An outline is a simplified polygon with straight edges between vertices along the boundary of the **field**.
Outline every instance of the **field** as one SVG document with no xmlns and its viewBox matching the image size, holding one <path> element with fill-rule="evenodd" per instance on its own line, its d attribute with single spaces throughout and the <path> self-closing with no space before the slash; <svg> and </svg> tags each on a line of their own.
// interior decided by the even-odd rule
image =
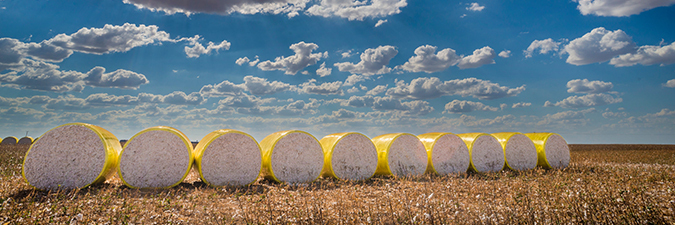
<svg viewBox="0 0 675 225">
<path fill-rule="evenodd" d="M 125 188 L 117 178 L 105 184 L 76 191 L 42 192 L 32 190 L 21 177 L 21 165 L 27 146 L 0 146 L 0 224 L 38 224 L 79 222 L 89 224 L 151 223 L 210 224 L 250 223 L 255 224 L 280 223 L 325 224 L 356 223 L 391 224 L 395 223 L 418 224 L 575 224 L 579 223 L 626 224 L 675 224 L 675 146 L 599 145 L 571 145 L 572 164 L 564 170 L 537 169 L 524 172 L 503 171 L 491 174 L 465 174 L 439 177 L 426 175 L 421 177 L 395 178 L 380 177 L 361 182 L 351 182 L 323 179 L 311 184 L 292 186 L 260 180 L 249 187 L 231 188 L 210 188 L 193 175 L 178 187 L 164 190 L 136 190 Z"/>
</svg>

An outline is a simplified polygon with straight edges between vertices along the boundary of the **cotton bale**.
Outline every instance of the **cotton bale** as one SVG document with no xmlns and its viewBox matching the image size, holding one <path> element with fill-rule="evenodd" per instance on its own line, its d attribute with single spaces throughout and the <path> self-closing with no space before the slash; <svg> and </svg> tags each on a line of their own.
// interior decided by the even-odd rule
<svg viewBox="0 0 675 225">
<path fill-rule="evenodd" d="M 102 183 L 114 174 L 117 166 L 119 153 L 122 149 L 116 137 L 108 131 L 98 126 L 82 123 L 69 123 L 54 128 L 45 133 L 33 143 L 26 154 L 23 164 L 22 175 L 29 185 L 41 190 L 70 189 L 82 188 L 92 185 Z"/>
<path fill-rule="evenodd" d="M 537 151 L 531 139 L 521 133 L 515 132 L 503 132 L 492 134 L 500 143 L 504 151 L 505 161 L 504 169 L 508 168 L 516 171 L 532 169 L 537 166 Z"/>
<path fill-rule="evenodd" d="M 504 167 L 505 162 L 503 149 L 497 139 L 490 135 L 485 133 L 466 133 L 457 135 L 463 139 L 469 150 L 470 158 L 470 170 L 477 172 L 496 172 L 502 170 Z"/>
<path fill-rule="evenodd" d="M 22 138 L 18 140 L 17 144 L 22 145 L 29 145 L 33 143 L 34 141 L 35 140 L 31 137 L 27 136 L 26 137 L 22 137 Z"/>
<path fill-rule="evenodd" d="M 360 133 L 354 132 L 345 132 L 327 135 L 320 140 L 324 153 L 324 163 L 322 171 L 322 176 L 327 177 L 332 177 L 345 180 L 364 180 L 373 176 L 377 167 L 378 161 L 378 155 L 377 150 L 371 140 L 366 136 Z"/>
<path fill-rule="evenodd" d="M 17 138 L 13 136 L 11 136 L 4 138 L 0 144 L 3 145 L 16 145 L 18 141 L 18 139 Z"/>
<path fill-rule="evenodd" d="M 255 139 L 248 134 L 240 131 L 228 129 L 220 129 L 212 132 L 208 134 L 198 142 L 194 151 L 196 167 L 202 180 L 206 183 L 213 186 L 238 186 L 250 184 L 256 181 L 260 173 L 262 166 L 262 155 L 260 147 Z"/>
<path fill-rule="evenodd" d="M 424 145 L 428 158 L 428 165 L 426 171 L 428 173 L 432 173 L 442 175 L 453 173 L 462 173 L 468 170 L 470 163 L 469 151 L 467 146 L 461 138 L 451 133 L 436 132 L 423 134 L 417 136 Z"/>
<path fill-rule="evenodd" d="M 375 174 L 378 175 L 393 175 L 399 177 L 421 175 L 426 171 L 428 160 L 427 153 L 423 144 L 416 136 L 406 133 L 391 133 L 374 137 L 372 140 L 378 152 L 378 165 Z"/>
<path fill-rule="evenodd" d="M 530 138 L 533 142 L 536 148 L 538 157 L 537 165 L 549 169 L 560 169 L 565 168 L 569 165 L 570 159 L 570 153 L 568 145 L 564 138 L 558 134 L 552 133 L 526 133 L 524 135 Z"/>
<path fill-rule="evenodd" d="M 190 140 L 180 131 L 174 128 L 165 126 L 155 126 L 143 130 L 136 134 L 126 142 L 120 156 L 120 162 L 118 173 L 124 184 L 131 188 L 169 188 L 177 185 L 183 181 L 188 174 L 192 166 L 194 159 L 193 146 Z"/>
<path fill-rule="evenodd" d="M 316 138 L 307 132 L 296 130 L 289 130 L 285 131 L 280 131 L 269 135 L 260 142 L 260 146 L 262 150 L 263 161 L 261 174 L 266 178 L 278 182 L 285 182 L 293 184 L 311 182 L 317 179 L 321 174 L 324 162 L 322 146 Z"/>
</svg>

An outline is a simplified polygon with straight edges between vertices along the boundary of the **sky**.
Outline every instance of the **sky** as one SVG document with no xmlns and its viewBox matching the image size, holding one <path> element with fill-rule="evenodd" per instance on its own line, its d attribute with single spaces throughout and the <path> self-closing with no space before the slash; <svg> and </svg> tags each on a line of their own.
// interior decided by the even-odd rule
<svg viewBox="0 0 675 225">
<path fill-rule="evenodd" d="M 354 131 L 373 137 L 386 133 L 469 132 L 552 132 L 561 134 L 569 143 L 618 143 L 675 144 L 675 0 L 581 0 L 547 1 L 476 0 L 466 1 L 404 0 L 100 0 L 42 1 L 0 0 L 0 137 L 27 135 L 37 137 L 62 123 L 83 122 L 101 126 L 121 139 L 128 139 L 145 128 L 162 125 L 177 128 L 195 142 L 217 129 L 236 129 L 250 134 L 258 140 L 277 131 L 296 129 L 309 132 L 319 139 L 331 133 Z"/>
</svg>

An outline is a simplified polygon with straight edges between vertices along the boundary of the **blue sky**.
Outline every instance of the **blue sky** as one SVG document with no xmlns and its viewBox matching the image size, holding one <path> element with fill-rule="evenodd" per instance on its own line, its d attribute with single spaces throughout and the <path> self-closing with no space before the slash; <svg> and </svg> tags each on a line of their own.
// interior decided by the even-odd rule
<svg viewBox="0 0 675 225">
<path fill-rule="evenodd" d="M 0 136 L 37 136 L 58 125 L 71 122 L 86 122 L 104 127 L 121 139 L 128 139 L 143 128 L 160 125 L 173 126 L 195 141 L 216 129 L 237 129 L 251 134 L 258 140 L 273 132 L 291 129 L 305 130 L 319 138 L 334 132 L 359 131 L 371 137 L 390 132 L 424 133 L 429 132 L 557 132 L 571 143 L 675 143 L 675 30 L 672 25 L 675 13 L 674 0 L 465 1 L 349 0 L 267 0 L 177 1 L 169 0 L 35 1 L 1 0 L 0 9 Z"/>
</svg>

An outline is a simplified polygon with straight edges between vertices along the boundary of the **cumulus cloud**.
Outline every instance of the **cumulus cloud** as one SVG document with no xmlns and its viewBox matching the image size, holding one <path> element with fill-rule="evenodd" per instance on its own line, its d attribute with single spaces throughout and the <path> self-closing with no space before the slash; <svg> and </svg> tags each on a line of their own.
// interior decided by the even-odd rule
<svg viewBox="0 0 675 225">
<path fill-rule="evenodd" d="M 475 3 L 470 3 L 470 6 L 465 8 L 468 10 L 471 11 L 481 11 L 486 7 L 484 6 L 479 5 L 479 3 L 473 2 Z"/>
<path fill-rule="evenodd" d="M 610 64 L 619 67 L 632 66 L 638 64 L 644 65 L 646 66 L 650 65 L 659 64 L 663 66 L 675 63 L 675 41 L 669 45 L 663 46 L 653 46 L 649 45 L 641 46 L 638 48 L 637 52 L 633 53 L 629 53 L 615 57 L 611 59 Z"/>
<path fill-rule="evenodd" d="M 668 6 L 675 4 L 675 0 L 572 0 L 579 3 L 577 9 L 584 15 L 589 15 L 591 14 L 599 16 L 608 16 L 623 17 L 637 14 L 654 8 Z"/>
<path fill-rule="evenodd" d="M 320 76 L 321 77 L 327 76 L 331 74 L 332 72 L 332 68 L 327 68 L 325 62 L 323 62 L 320 66 L 320 68 L 316 70 L 316 74 Z"/>
<path fill-rule="evenodd" d="M 518 103 L 514 103 L 512 106 L 512 108 L 516 108 L 527 107 L 531 106 L 531 103 L 524 102 L 520 102 Z"/>
<path fill-rule="evenodd" d="M 375 96 L 369 95 L 363 96 L 352 96 L 348 99 L 344 99 L 337 101 L 343 106 L 358 107 L 356 108 L 369 107 L 374 110 L 383 111 L 397 111 L 399 116 L 418 116 L 425 115 L 433 111 L 434 109 L 428 102 L 420 100 L 410 101 L 406 102 L 388 96 L 386 97 Z"/>
<path fill-rule="evenodd" d="M 412 72 L 422 72 L 430 73 L 442 71 L 448 68 L 457 64 L 462 58 L 456 54 L 455 50 L 448 48 L 442 50 L 437 53 L 436 54 L 437 46 L 425 45 L 416 48 L 414 52 L 417 55 L 412 57 L 405 63 L 399 67 L 404 70 Z"/>
<path fill-rule="evenodd" d="M 407 6 L 406 0 L 371 0 L 367 1 L 349 0 L 342 0 L 338 1 L 322 1 L 318 4 L 311 6 L 304 12 L 309 15 L 328 17 L 336 16 L 337 17 L 346 18 L 349 20 L 363 20 L 366 18 L 374 18 L 383 17 L 400 13 L 403 7 Z"/>
<path fill-rule="evenodd" d="M 350 62 L 335 63 L 334 66 L 338 67 L 338 71 L 349 72 L 354 74 L 367 75 L 383 74 L 391 72 L 391 68 L 387 67 L 387 66 L 392 58 L 397 55 L 398 52 L 394 46 L 385 45 L 387 46 L 380 46 L 374 49 L 371 48 L 364 51 L 360 56 L 361 60 L 358 64 L 354 64 Z"/>
<path fill-rule="evenodd" d="M 354 54 L 352 50 L 347 50 L 349 51 L 343 52 L 341 54 L 342 58 L 348 58 L 352 56 L 352 54 Z"/>
<path fill-rule="evenodd" d="M 601 93 L 597 93 L 595 94 L 589 94 L 582 96 L 571 96 L 558 102 L 554 104 L 548 101 L 544 105 L 545 107 L 552 106 L 556 106 L 566 108 L 579 108 L 595 106 L 599 106 L 623 102 L 623 99 L 619 97 L 615 97 L 609 94 Z"/>
<path fill-rule="evenodd" d="M 385 92 L 388 85 L 378 85 L 366 93 L 366 95 L 377 95 L 383 92 Z"/>
<path fill-rule="evenodd" d="M 378 20 L 378 21 L 375 25 L 374 27 L 378 27 L 387 22 L 389 21 L 385 19 L 386 20 Z"/>
<path fill-rule="evenodd" d="M 568 88 L 567 92 L 572 93 L 587 93 L 589 94 L 610 92 L 614 85 L 610 82 L 598 81 L 590 81 L 587 79 L 576 79 L 574 80 L 570 80 L 567 84 L 567 88 Z"/>
<path fill-rule="evenodd" d="M 53 38 L 45 41 L 45 43 L 74 51 L 92 54 L 102 54 L 114 52 L 126 52 L 133 48 L 150 44 L 157 42 L 169 41 L 173 41 L 167 32 L 159 31 L 158 26 L 152 25 L 138 25 L 126 23 L 124 25 L 118 26 L 107 24 L 102 28 L 82 28 L 75 33 L 69 35 L 63 34 L 59 34 Z"/>
<path fill-rule="evenodd" d="M 367 77 L 363 75 L 358 75 L 354 74 L 349 76 L 348 77 L 345 81 L 343 85 L 346 86 L 351 86 L 356 84 L 357 83 L 365 81 L 367 78 Z"/>
<path fill-rule="evenodd" d="M 563 124 L 574 124 L 583 123 L 587 122 L 586 114 L 598 111 L 594 108 L 590 108 L 585 110 L 575 111 L 566 111 L 560 112 L 553 114 L 547 114 L 542 121 L 539 122 L 540 126 L 542 124 L 558 123 Z"/>
<path fill-rule="evenodd" d="M 525 90 L 525 85 L 517 88 L 511 88 L 487 81 L 475 78 L 455 79 L 456 80 L 442 81 L 436 77 L 421 77 L 413 79 L 408 85 L 402 80 L 396 80 L 396 86 L 387 90 L 386 95 L 397 98 L 414 99 L 430 99 L 448 95 L 453 95 L 470 96 L 475 98 L 487 100 L 515 96 Z"/>
<path fill-rule="evenodd" d="M 236 64 L 241 66 L 242 65 L 245 63 L 251 62 L 249 61 L 251 60 L 247 57 L 242 57 L 244 58 L 238 58 L 235 62 Z"/>
<path fill-rule="evenodd" d="M 509 58 L 511 55 L 511 51 L 509 50 L 503 50 L 505 51 L 501 51 L 498 55 L 500 57 L 505 58 Z"/>
<path fill-rule="evenodd" d="M 606 112 L 602 113 L 602 115 L 603 117 L 608 119 L 617 118 L 621 118 L 626 117 L 629 115 L 625 112 Z"/>
<path fill-rule="evenodd" d="M 347 93 L 355 93 L 360 91 L 360 89 L 356 87 L 353 87 L 349 89 L 348 88 Z"/>
<path fill-rule="evenodd" d="M 488 46 L 482 47 L 484 48 L 474 50 L 473 54 L 462 58 L 457 65 L 460 69 L 475 68 L 488 64 L 494 64 L 495 62 L 493 59 L 497 56 L 494 50 Z"/>
<path fill-rule="evenodd" d="M 557 52 L 559 51 L 559 47 L 562 42 L 557 42 L 550 38 L 543 40 L 534 40 L 524 52 L 526 58 L 528 58 L 532 57 L 533 53 L 538 50 L 539 55 L 540 54 L 546 54 L 550 52 Z"/>
<path fill-rule="evenodd" d="M 327 52 L 323 53 L 312 53 L 312 51 L 316 50 L 319 46 L 313 43 L 306 43 L 303 41 L 292 45 L 288 48 L 295 52 L 295 55 L 290 56 L 286 57 L 282 56 L 276 58 L 274 62 L 269 60 L 261 62 L 257 65 L 260 69 L 265 71 L 278 70 L 285 71 L 285 74 L 294 75 L 301 70 L 308 66 L 313 65 L 323 58 L 327 58 L 328 56 Z"/>
<path fill-rule="evenodd" d="M 136 72 L 120 69 L 109 73 L 105 73 L 105 68 L 101 67 L 95 67 L 87 73 L 87 77 L 84 80 L 85 84 L 95 87 L 119 88 L 124 89 L 137 89 L 141 85 L 149 83 L 147 79 L 143 74 L 135 73 Z"/>
<path fill-rule="evenodd" d="M 243 77 L 245 82 L 244 85 L 247 91 L 248 91 L 252 94 L 257 95 L 268 95 L 295 89 L 296 88 L 292 85 L 278 81 L 274 81 L 270 82 L 264 78 L 260 78 L 248 75 L 250 76 Z"/>
<path fill-rule="evenodd" d="M 488 106 L 480 102 L 464 101 L 457 100 L 453 100 L 453 101 L 446 104 L 443 113 L 465 113 L 475 111 L 498 111 L 499 109 L 500 108 Z"/>
<path fill-rule="evenodd" d="M 569 44 L 565 46 L 564 50 L 569 56 L 566 61 L 570 64 L 577 65 L 584 65 L 594 63 L 607 61 L 619 55 L 635 52 L 637 47 L 630 36 L 629 36 L 622 30 L 609 31 L 602 27 L 599 27 L 586 34 L 579 38 L 572 40 Z"/>
<path fill-rule="evenodd" d="M 665 83 L 663 85 L 664 87 L 675 88 L 675 79 L 670 79 L 672 80 L 669 80 Z"/>
<path fill-rule="evenodd" d="M 285 14 L 290 17 L 298 15 L 298 12 L 304 9 L 309 0 L 233 0 L 221 1 L 199 0 L 194 0 L 189 2 L 162 0 L 158 1 L 154 0 L 124 0 L 124 3 L 132 4 L 141 9 L 148 9 L 152 11 L 161 11 L 167 14 L 182 13 L 189 15 L 196 13 L 204 13 L 226 15 L 233 13 L 248 14 L 266 13 L 275 14 Z"/>
<path fill-rule="evenodd" d="M 200 38 L 197 36 L 196 40 L 191 41 L 190 45 L 192 45 L 192 47 L 184 46 L 184 50 L 188 58 L 197 58 L 204 54 L 210 54 L 215 51 L 216 52 L 217 52 L 222 49 L 229 50 L 231 43 L 225 40 L 217 44 L 213 42 L 209 42 L 207 46 L 208 47 L 205 47 L 200 43 L 198 41 Z M 239 59 L 238 61 L 237 59 L 237 64 L 242 65 L 238 63 Z"/>
<path fill-rule="evenodd" d="M 344 94 L 341 88 L 342 87 L 342 83 L 341 81 L 329 82 L 323 83 L 319 85 L 316 84 L 317 81 L 314 79 L 310 79 L 310 80 L 306 82 L 299 85 L 301 89 L 300 90 L 305 93 L 311 94 L 332 95 L 342 95 Z"/>
<path fill-rule="evenodd" d="M 246 86 L 242 84 L 235 84 L 227 80 L 225 80 L 218 84 L 208 85 L 203 86 L 200 91 L 201 94 L 206 97 L 214 97 L 233 96 L 240 95 L 246 90 Z"/>
</svg>

